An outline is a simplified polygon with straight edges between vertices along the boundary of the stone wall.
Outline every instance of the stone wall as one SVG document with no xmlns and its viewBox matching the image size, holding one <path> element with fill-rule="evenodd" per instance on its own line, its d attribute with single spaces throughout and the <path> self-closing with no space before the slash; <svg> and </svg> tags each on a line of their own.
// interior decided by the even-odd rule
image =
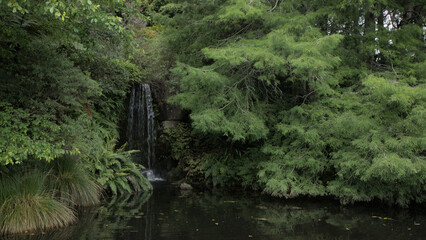
<svg viewBox="0 0 426 240">
<path fill-rule="evenodd" d="M 189 122 L 189 113 L 181 108 L 180 106 L 169 104 L 168 100 L 171 95 L 170 95 L 166 86 L 156 86 L 157 88 L 154 87 L 154 101 L 158 115 L 156 113 L 157 131 L 156 153 L 158 170 L 162 176 L 167 178 L 171 170 L 177 166 L 177 162 L 171 158 L 171 149 L 170 144 L 168 141 L 167 129 L 175 128 L 180 122 Z"/>
</svg>

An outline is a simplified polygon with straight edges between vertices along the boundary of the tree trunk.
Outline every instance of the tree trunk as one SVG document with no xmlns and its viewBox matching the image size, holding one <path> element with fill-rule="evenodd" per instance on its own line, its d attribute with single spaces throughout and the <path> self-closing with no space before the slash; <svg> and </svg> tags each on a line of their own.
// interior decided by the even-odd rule
<svg viewBox="0 0 426 240">
<path fill-rule="evenodd" d="M 423 19 L 422 15 L 423 9 L 423 4 L 419 3 L 416 3 L 415 1 L 411 1 L 405 5 L 404 8 L 404 12 L 402 16 L 402 20 L 399 27 L 401 27 L 408 24 L 416 24 L 420 26 L 421 27 L 423 27 Z"/>
</svg>

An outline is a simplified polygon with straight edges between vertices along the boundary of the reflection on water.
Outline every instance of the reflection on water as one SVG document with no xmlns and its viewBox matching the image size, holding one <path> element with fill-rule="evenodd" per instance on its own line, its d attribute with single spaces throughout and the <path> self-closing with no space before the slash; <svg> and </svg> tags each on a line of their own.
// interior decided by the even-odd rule
<svg viewBox="0 0 426 240">
<path fill-rule="evenodd" d="M 80 214 L 80 222 L 61 230 L 38 235 L 21 237 L 20 239 L 42 240 L 49 239 L 103 239 L 156 240 L 167 239 L 182 240 L 193 239 L 214 240 L 263 239 L 267 240 L 290 239 L 319 239 L 323 240 L 340 239 L 426 239 L 426 212 L 418 212 L 414 210 L 365 207 L 343 207 L 333 202 L 301 200 L 288 201 L 281 199 L 271 199 L 257 193 L 216 191 L 181 191 L 170 185 L 162 183 L 154 187 L 154 192 L 135 195 L 124 196 L 107 200 L 101 206 L 82 210 Z"/>
<path fill-rule="evenodd" d="M 145 170 L 141 173 L 151 182 L 161 182 L 166 180 L 156 175 L 155 174 L 153 170 L 147 169 L 149 170 Z"/>
</svg>

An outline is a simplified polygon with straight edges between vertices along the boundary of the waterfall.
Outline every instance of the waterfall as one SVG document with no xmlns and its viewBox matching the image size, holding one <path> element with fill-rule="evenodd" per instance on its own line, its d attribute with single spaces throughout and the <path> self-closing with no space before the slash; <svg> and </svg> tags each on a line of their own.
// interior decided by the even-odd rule
<svg viewBox="0 0 426 240">
<path fill-rule="evenodd" d="M 153 181 L 161 179 L 156 177 L 155 176 L 153 170 L 155 163 L 155 148 L 156 134 L 154 122 L 154 115 L 151 91 L 149 84 L 140 83 L 133 86 L 130 96 L 126 136 L 127 138 L 127 150 L 140 150 L 140 153 L 134 155 L 134 160 L 148 168 L 144 173 L 148 179 Z"/>
</svg>

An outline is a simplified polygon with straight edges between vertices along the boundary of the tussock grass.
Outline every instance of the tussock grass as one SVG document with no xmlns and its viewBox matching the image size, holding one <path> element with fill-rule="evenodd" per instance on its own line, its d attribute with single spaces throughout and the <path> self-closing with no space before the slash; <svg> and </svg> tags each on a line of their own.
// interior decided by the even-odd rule
<svg viewBox="0 0 426 240">
<path fill-rule="evenodd" d="M 100 197 L 101 187 L 90 179 L 90 175 L 78 160 L 77 158 L 71 155 L 64 155 L 63 157 L 52 161 L 49 165 L 51 168 L 48 175 L 49 179 L 49 187 L 55 190 L 59 199 L 68 205 L 86 206 L 97 205 L 100 201 Z"/>
<path fill-rule="evenodd" d="M 19 233 L 23 233 L 28 231 L 45 230 L 65 226 L 76 221 L 76 216 L 73 210 L 61 202 L 56 200 L 44 187 L 45 176 L 37 171 L 31 173 L 20 176 L 8 177 L 0 177 L 0 235 Z"/>
</svg>

